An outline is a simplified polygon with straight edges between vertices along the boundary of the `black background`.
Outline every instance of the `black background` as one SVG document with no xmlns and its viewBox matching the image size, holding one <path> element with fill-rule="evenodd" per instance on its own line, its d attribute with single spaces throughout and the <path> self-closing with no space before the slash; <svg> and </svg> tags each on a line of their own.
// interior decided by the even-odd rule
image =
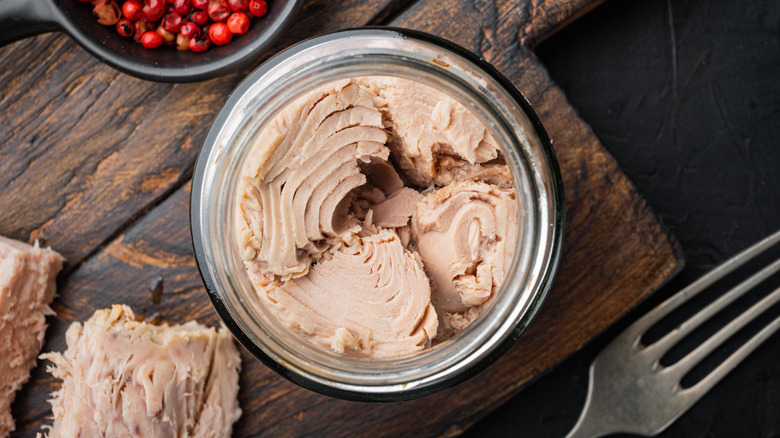
<svg viewBox="0 0 780 438">
<path fill-rule="evenodd" d="M 605 344 L 640 315 L 743 248 L 780 228 L 780 1 L 704 0 L 696 1 L 610 0 L 540 45 L 537 53 L 577 110 L 643 194 L 667 228 L 678 238 L 687 258 L 686 268 L 671 282 L 586 347 L 469 430 L 465 436 L 563 437 L 576 421 L 586 397 L 588 365 Z M 780 334 L 774 335 L 664 433 L 663 437 L 780 437 Z M 694 382 L 780 312 L 776 305 L 757 323 L 742 331 L 689 377 Z M 698 342 L 760 297 L 761 290 L 738 302 L 669 356 L 663 363 L 671 363 Z M 707 303 L 707 294 L 686 310 L 688 314 Z M 770 282 L 771 288 L 780 284 L 777 274 Z"/>
</svg>

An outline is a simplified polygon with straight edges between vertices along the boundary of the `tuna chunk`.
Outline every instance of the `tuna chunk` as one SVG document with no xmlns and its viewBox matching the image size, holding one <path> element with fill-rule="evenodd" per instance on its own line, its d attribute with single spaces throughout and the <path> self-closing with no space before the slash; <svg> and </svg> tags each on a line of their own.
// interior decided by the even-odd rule
<svg viewBox="0 0 780 438">
<path fill-rule="evenodd" d="M 402 188 L 385 200 L 377 204 L 373 208 L 373 216 L 372 220 L 374 225 L 382 227 L 391 227 L 396 228 L 408 225 L 409 220 L 413 213 L 417 202 L 420 200 L 421 196 L 416 190 L 409 188 Z"/>
<path fill-rule="evenodd" d="M 431 119 L 434 129 L 442 133 L 447 143 L 459 157 L 461 157 L 471 164 L 482 163 L 497 158 L 498 148 L 495 142 L 488 132 L 484 124 L 470 111 L 465 106 L 450 98 L 441 98 L 436 104 L 431 115 Z"/>
<path fill-rule="evenodd" d="M 513 256 L 517 239 L 518 223 L 518 208 L 514 191 L 483 183 L 467 181 L 458 183 L 427 193 L 417 207 L 412 220 L 412 229 L 418 250 L 432 283 L 432 301 L 442 317 L 442 327 L 440 338 L 445 338 L 465 328 L 481 311 L 481 306 L 492 298 L 502 283 Z"/>
<path fill-rule="evenodd" d="M 305 277 L 297 278 L 281 284 L 255 285 L 279 319 L 314 343 L 344 354 L 382 358 L 405 355 L 425 348 L 436 335 L 438 322 L 436 312 L 430 302 L 430 285 L 419 261 L 414 254 L 404 249 L 397 235 L 392 231 L 384 229 L 375 234 L 355 238 L 351 243 L 342 245 L 313 266 Z"/>
<path fill-rule="evenodd" d="M 385 145 L 387 136 L 383 128 L 381 113 L 374 107 L 372 96 L 362 87 L 347 80 L 314 91 L 290 106 L 257 136 L 258 141 L 244 170 L 244 183 L 239 195 L 241 216 L 237 225 L 245 262 L 255 264 L 255 271 L 288 279 L 305 275 L 313 261 L 336 242 L 355 234 L 362 227 L 349 211 L 353 189 L 366 183 L 366 177 L 361 171 L 359 163 L 371 163 L 372 159 L 387 160 L 390 152 Z"/>
<path fill-rule="evenodd" d="M 472 181 L 483 182 L 503 188 L 509 189 L 514 187 L 512 177 L 507 165 L 502 163 L 471 164 L 465 161 L 452 157 L 443 157 L 437 162 L 438 166 L 434 181 L 435 185 L 444 186 L 463 181 Z"/>
<path fill-rule="evenodd" d="M 67 349 L 63 354 L 47 353 L 40 356 L 55 363 L 47 369 L 54 377 L 63 380 L 62 388 L 55 392 L 51 401 L 54 420 L 49 437 L 230 437 L 233 423 L 242 415 L 237 400 L 240 356 L 227 329 L 207 328 L 193 321 L 178 326 L 154 325 L 137 321 L 130 307 L 115 305 L 111 309 L 99 310 L 83 324 L 75 321 L 66 332 Z"/>
<path fill-rule="evenodd" d="M 395 160 L 405 177 L 414 185 L 425 187 L 435 182 L 439 160 L 443 157 L 455 157 L 470 164 L 484 163 L 499 158 L 499 147 L 479 118 L 470 110 L 445 94 L 429 86 L 401 78 L 387 77 L 366 77 L 358 79 L 360 83 L 368 87 L 376 97 L 376 103 L 385 115 L 386 124 L 391 134 L 388 144 Z"/>
<path fill-rule="evenodd" d="M 28 379 L 30 370 L 35 366 L 37 356 L 43 344 L 46 327 L 45 315 L 54 315 L 49 305 L 53 299 L 56 288 L 55 278 L 62 267 L 63 258 L 52 250 L 29 245 L 0 236 L 0 350 L 4 356 L 0 363 L 0 436 L 7 436 L 15 427 L 11 412 L 11 406 L 16 393 Z"/>
</svg>

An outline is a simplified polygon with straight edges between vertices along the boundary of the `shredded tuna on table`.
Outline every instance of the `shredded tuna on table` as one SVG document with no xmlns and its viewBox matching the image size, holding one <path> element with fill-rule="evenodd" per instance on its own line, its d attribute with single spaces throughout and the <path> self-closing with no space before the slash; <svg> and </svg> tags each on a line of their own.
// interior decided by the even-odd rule
<svg viewBox="0 0 780 438">
<path fill-rule="evenodd" d="M 516 246 L 520 217 L 513 181 L 498 144 L 478 117 L 462 104 L 432 87 L 403 79 L 387 77 L 365 77 L 335 82 L 308 93 L 283 110 L 257 136 L 242 171 L 236 226 L 238 244 L 252 284 L 279 321 L 312 342 L 342 354 L 369 357 L 396 357 L 420 351 L 463 330 L 486 308 L 499 289 Z"/>
<path fill-rule="evenodd" d="M 36 365 L 36 358 L 43 344 L 46 327 L 45 316 L 55 314 L 49 306 L 54 297 L 56 288 L 55 279 L 62 267 L 63 258 L 53 250 L 40 248 L 37 243 L 33 246 L 0 236 L 0 350 L 4 356 L 0 363 L 0 436 L 8 436 L 15 428 L 11 412 L 11 406 L 16 393 L 29 378 L 30 370 Z"/>
<path fill-rule="evenodd" d="M 207 328 L 193 321 L 174 326 L 150 324 L 138 321 L 129 307 L 115 304 L 111 309 L 99 310 L 85 323 L 74 322 L 66 332 L 67 350 L 63 353 L 46 353 L 40 356 L 54 363 L 48 369 L 53 376 L 62 380 L 62 387 L 54 392 L 51 402 L 54 421 L 48 433 L 48 437 L 231 437 L 233 423 L 242 415 L 237 400 L 240 357 L 228 329 Z"/>
</svg>

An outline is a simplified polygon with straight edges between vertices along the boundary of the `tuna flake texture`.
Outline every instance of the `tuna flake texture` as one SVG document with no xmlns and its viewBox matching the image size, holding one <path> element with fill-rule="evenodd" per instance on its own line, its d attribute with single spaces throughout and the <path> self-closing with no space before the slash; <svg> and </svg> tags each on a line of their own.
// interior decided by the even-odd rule
<svg viewBox="0 0 780 438">
<path fill-rule="evenodd" d="M 279 321 L 310 341 L 344 355 L 380 358 L 398 357 L 414 353 L 463 330 L 483 311 L 498 290 L 514 253 L 519 215 L 513 181 L 498 145 L 479 118 L 464 106 L 433 88 L 402 79 L 387 77 L 365 77 L 331 83 L 304 96 L 283 110 L 258 134 L 242 173 L 243 183 L 239 191 L 236 229 L 239 247 L 252 284 Z"/>
<path fill-rule="evenodd" d="M 514 191 L 479 182 L 465 181 L 429 192 L 417 204 L 412 223 L 412 231 L 420 255 L 433 283 L 433 300 L 442 319 L 442 330 L 439 337 L 445 338 L 462 330 L 481 312 L 481 308 L 495 294 L 502 283 L 516 244 L 518 224 L 517 204 Z"/>
<path fill-rule="evenodd" d="M 49 369 L 53 376 L 63 381 L 61 389 L 55 392 L 51 401 L 54 421 L 48 437 L 231 437 L 233 423 L 242 415 L 237 400 L 240 356 L 227 329 L 217 330 L 192 322 L 177 326 L 157 325 L 136 321 L 132 310 L 126 306 L 114 305 L 111 309 L 99 310 L 85 323 L 74 322 L 66 332 L 67 350 L 63 353 L 47 353 L 40 356 L 54 363 Z"/>
<path fill-rule="evenodd" d="M 283 113 L 257 137 L 262 142 L 255 147 L 249 161 L 239 204 L 243 220 L 239 224 L 246 259 L 260 272 L 288 279 L 305 275 L 312 261 L 316 260 L 334 241 L 357 232 L 361 227 L 346 211 L 351 190 L 366 183 L 366 176 L 360 172 L 359 162 L 370 163 L 372 158 L 387 160 L 390 151 L 385 147 L 386 136 L 380 112 L 374 108 L 372 96 L 364 89 L 352 83 L 340 83 L 311 93 Z"/>
<path fill-rule="evenodd" d="M 355 352 L 378 357 L 392 357 L 404 352 L 419 350 L 429 345 L 436 333 L 438 323 L 435 311 L 430 303 L 430 288 L 428 279 L 418 261 L 408 255 L 396 234 L 389 230 L 382 230 L 377 233 L 356 239 L 350 244 L 344 244 L 313 267 L 306 276 L 278 285 L 265 288 L 266 297 L 282 309 L 281 318 L 321 344 L 341 353 Z M 295 318 L 302 314 L 308 314 L 307 318 Z"/>
<path fill-rule="evenodd" d="M 30 370 L 35 366 L 37 356 L 43 344 L 46 327 L 45 315 L 55 314 L 49 306 L 54 296 L 56 287 L 55 279 L 62 266 L 63 258 L 54 251 L 16 241 L 0 236 L 0 350 L 4 356 L 0 363 L 0 436 L 7 436 L 15 427 L 11 412 L 11 406 L 16 393 L 28 379 Z"/>
<path fill-rule="evenodd" d="M 376 97 L 375 103 L 385 116 L 385 123 L 390 133 L 389 144 L 394 159 L 410 182 L 420 187 L 426 187 L 433 183 L 443 185 L 454 179 L 450 172 L 459 172 L 462 167 L 478 172 L 481 164 L 499 158 L 500 149 L 479 118 L 461 104 L 434 88 L 400 78 L 380 77 L 359 78 L 360 83 L 369 88 Z"/>
</svg>

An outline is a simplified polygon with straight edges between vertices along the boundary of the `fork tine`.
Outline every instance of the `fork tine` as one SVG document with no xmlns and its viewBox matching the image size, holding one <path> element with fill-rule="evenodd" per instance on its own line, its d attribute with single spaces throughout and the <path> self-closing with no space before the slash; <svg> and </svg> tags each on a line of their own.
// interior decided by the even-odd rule
<svg viewBox="0 0 780 438">
<path fill-rule="evenodd" d="M 647 348 L 648 354 L 655 354 L 659 358 L 681 339 L 689 334 L 707 320 L 720 311 L 751 290 L 759 284 L 780 270 L 780 260 L 775 261 L 733 288 L 703 309 L 684 322 L 679 326 L 664 336 L 658 341 Z"/>
<path fill-rule="evenodd" d="M 780 288 L 778 288 L 748 309 L 720 330 L 675 364 L 668 368 L 668 372 L 676 374 L 678 378 L 682 377 L 703 359 L 734 334 L 771 306 L 780 301 Z"/>
<path fill-rule="evenodd" d="M 704 395 L 724 377 L 765 341 L 773 335 L 780 327 L 780 315 L 755 335 L 709 374 L 695 385 L 682 391 L 683 394 L 692 398 L 692 402 L 694 402 Z"/>
<path fill-rule="evenodd" d="M 753 245 L 725 262 L 665 301 L 635 322 L 627 331 L 631 330 L 642 334 L 664 317 L 696 295 L 735 270 L 773 246 L 780 241 L 780 230 Z M 680 332 L 682 326 L 667 334 L 658 341 L 645 348 L 647 354 L 653 354 L 662 355 L 688 332 Z M 697 324 L 688 326 L 689 331 L 695 329 L 702 321 Z"/>
</svg>

